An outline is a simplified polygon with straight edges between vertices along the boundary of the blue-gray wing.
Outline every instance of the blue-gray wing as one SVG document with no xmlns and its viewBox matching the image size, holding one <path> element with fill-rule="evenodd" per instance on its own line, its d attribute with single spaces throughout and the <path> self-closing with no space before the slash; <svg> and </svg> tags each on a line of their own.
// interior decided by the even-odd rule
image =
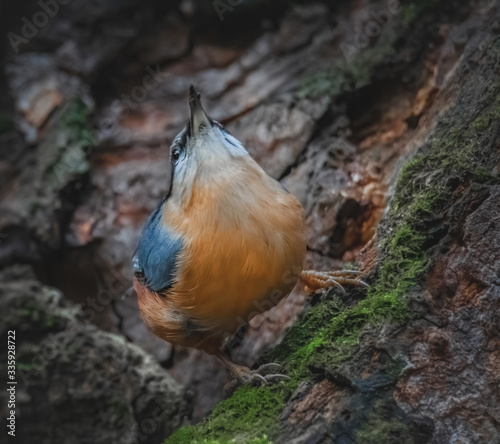
<svg viewBox="0 0 500 444">
<path fill-rule="evenodd" d="M 177 265 L 177 260 L 183 246 L 182 238 L 162 223 L 161 221 L 163 201 L 149 217 L 143 229 L 139 242 L 138 247 L 133 259 L 134 272 L 150 290 L 157 292 L 167 289 L 174 284 Z"/>
</svg>

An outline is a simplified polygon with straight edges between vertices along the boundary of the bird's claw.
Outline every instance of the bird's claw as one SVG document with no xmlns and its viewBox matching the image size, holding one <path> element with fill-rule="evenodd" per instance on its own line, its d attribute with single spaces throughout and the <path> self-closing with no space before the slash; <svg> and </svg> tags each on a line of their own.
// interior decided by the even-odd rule
<svg viewBox="0 0 500 444">
<path fill-rule="evenodd" d="M 237 388 L 243 385 L 262 386 L 282 382 L 291 378 L 287 375 L 276 373 L 282 366 L 276 363 L 269 363 L 260 366 L 257 370 L 248 370 L 248 372 L 243 373 L 230 382 L 223 388 L 227 395 L 231 393 Z"/>
<path fill-rule="evenodd" d="M 260 366 L 258 369 L 254 370 L 255 373 L 264 376 L 271 374 L 281 369 L 283 367 L 279 364 L 275 363 L 268 363 Z"/>
<path fill-rule="evenodd" d="M 265 376 L 264 377 L 264 378 L 267 384 L 279 383 L 280 382 L 291 379 L 289 376 L 281 374 L 270 374 Z"/>
<path fill-rule="evenodd" d="M 255 374 L 251 374 L 251 376 L 249 377 L 251 385 L 266 385 L 267 383 L 267 382 L 264 376 L 260 375 L 261 374 L 253 373 Z"/>
<path fill-rule="evenodd" d="M 340 289 L 344 294 L 346 292 L 342 284 L 363 286 L 367 288 L 370 286 L 361 279 L 362 273 L 356 270 L 341 270 L 321 272 L 322 271 L 306 270 L 308 271 L 303 271 L 300 278 L 305 284 L 307 289 L 312 292 L 334 286 Z"/>
</svg>

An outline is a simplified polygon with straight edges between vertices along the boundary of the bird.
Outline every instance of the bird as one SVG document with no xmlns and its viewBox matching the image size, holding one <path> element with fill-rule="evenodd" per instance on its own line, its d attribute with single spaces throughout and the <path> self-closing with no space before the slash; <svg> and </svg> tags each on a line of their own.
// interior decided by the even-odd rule
<svg viewBox="0 0 500 444">
<path fill-rule="evenodd" d="M 242 145 L 221 123 L 209 117 L 202 106 L 201 97 L 193 85 L 189 85 L 188 96 L 190 115 L 186 125 L 173 140 L 170 149 L 171 174 L 168 192 L 151 214 L 144 225 L 132 261 L 134 274 L 133 283 L 143 321 L 155 335 L 176 346 L 199 349 L 217 357 L 228 367 L 233 378 L 231 386 L 274 383 L 288 377 L 277 372 L 281 366 L 275 363 L 265 364 L 255 370 L 233 362 L 224 348 L 238 331 L 256 315 L 277 305 L 301 281 L 309 292 L 344 284 L 365 285 L 357 271 L 341 270 L 324 272 L 302 269 L 306 254 L 305 217 L 301 204 L 281 183 L 267 174 Z"/>
</svg>

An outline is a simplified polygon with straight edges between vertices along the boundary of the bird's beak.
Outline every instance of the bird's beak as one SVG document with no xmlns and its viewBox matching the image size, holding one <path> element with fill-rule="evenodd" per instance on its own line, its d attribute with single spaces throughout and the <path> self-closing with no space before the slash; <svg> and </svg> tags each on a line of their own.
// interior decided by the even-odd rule
<svg viewBox="0 0 500 444">
<path fill-rule="evenodd" d="M 195 136 L 203 128 L 210 127 L 211 125 L 210 121 L 204 110 L 200 100 L 201 96 L 196 90 L 192 84 L 189 87 L 188 95 L 190 110 L 190 122 L 191 136 Z"/>
</svg>

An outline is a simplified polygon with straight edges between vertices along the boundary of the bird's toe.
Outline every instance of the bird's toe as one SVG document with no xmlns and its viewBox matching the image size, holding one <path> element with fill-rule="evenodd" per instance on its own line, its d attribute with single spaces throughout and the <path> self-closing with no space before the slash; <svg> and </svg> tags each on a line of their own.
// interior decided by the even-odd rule
<svg viewBox="0 0 500 444">
<path fill-rule="evenodd" d="M 290 379 L 287 375 L 276 373 L 283 367 L 279 364 L 273 363 L 262 364 L 257 370 L 250 370 L 243 367 L 239 367 L 237 372 L 233 373 L 237 376 L 233 380 L 226 384 L 224 388 L 226 395 L 233 393 L 238 387 L 245 385 L 259 386 L 277 383 L 285 380 Z"/>
<path fill-rule="evenodd" d="M 291 379 L 289 376 L 281 374 L 271 374 L 264 376 L 264 380 L 265 379 L 267 383 L 278 383 L 287 380 Z"/>
<path fill-rule="evenodd" d="M 283 367 L 279 364 L 275 363 L 268 363 L 262 365 L 257 369 L 254 372 L 258 374 L 264 376 L 274 373 L 278 371 Z"/>
</svg>

